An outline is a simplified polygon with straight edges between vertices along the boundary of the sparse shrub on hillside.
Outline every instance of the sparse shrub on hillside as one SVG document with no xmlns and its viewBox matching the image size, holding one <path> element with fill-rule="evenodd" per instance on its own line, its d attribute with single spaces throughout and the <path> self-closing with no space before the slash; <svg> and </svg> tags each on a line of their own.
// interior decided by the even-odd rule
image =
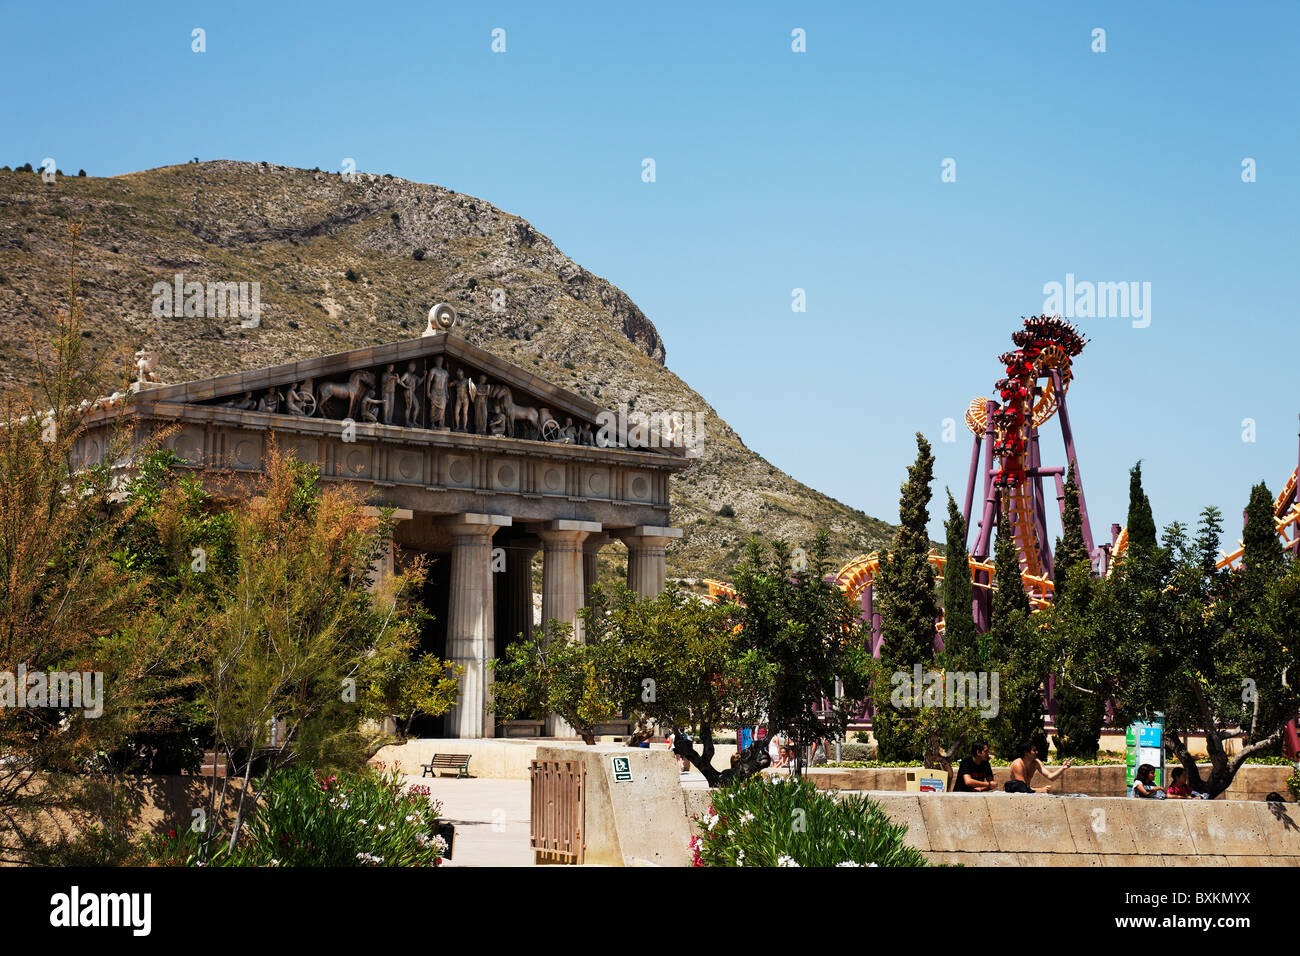
<svg viewBox="0 0 1300 956">
<path fill-rule="evenodd" d="M 733 507 L 729 503 L 721 506 L 716 513 L 719 517 L 728 518 L 734 518 L 736 513 Z"/>
<path fill-rule="evenodd" d="M 359 281 L 360 275 L 352 268 L 348 268 L 345 273 L 345 278 L 349 281 L 354 283 Z"/>
<path fill-rule="evenodd" d="M 413 255 L 414 260 L 419 261 L 423 261 L 426 255 L 426 251 L 423 247 L 419 247 L 414 250 Z"/>
<path fill-rule="evenodd" d="M 400 223 L 400 215 L 397 211 L 393 211 L 390 215 L 391 220 L 395 223 Z"/>
<path fill-rule="evenodd" d="M 88 175 L 84 169 L 80 169 L 77 175 L 80 178 L 84 178 Z"/>
</svg>

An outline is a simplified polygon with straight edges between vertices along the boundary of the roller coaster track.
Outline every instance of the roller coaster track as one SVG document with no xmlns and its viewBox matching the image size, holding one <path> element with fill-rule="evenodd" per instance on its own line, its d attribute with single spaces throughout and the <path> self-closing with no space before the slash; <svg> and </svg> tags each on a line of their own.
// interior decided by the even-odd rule
<svg viewBox="0 0 1300 956">
<path fill-rule="evenodd" d="M 835 575 L 834 584 L 854 600 L 860 600 L 863 592 L 873 584 L 879 573 L 880 557 L 879 551 L 854 558 L 845 564 Z M 1037 610 L 1050 606 L 1050 596 L 1053 585 L 1051 579 L 1045 576 L 1032 576 L 1022 573 L 1022 582 L 1029 593 L 1032 609 Z M 968 562 L 973 586 L 996 591 L 997 583 L 993 577 L 994 565 L 988 561 L 978 561 L 972 558 Z M 709 600 L 737 600 L 737 592 L 730 584 L 710 579 L 705 579 Z M 928 554 L 929 563 L 936 569 L 936 580 L 941 582 L 946 564 L 946 558 L 932 549 Z M 985 583 L 978 579 L 979 572 L 985 573 L 992 584 Z M 1047 598 L 1035 596 L 1035 592 L 1049 594 Z"/>
</svg>

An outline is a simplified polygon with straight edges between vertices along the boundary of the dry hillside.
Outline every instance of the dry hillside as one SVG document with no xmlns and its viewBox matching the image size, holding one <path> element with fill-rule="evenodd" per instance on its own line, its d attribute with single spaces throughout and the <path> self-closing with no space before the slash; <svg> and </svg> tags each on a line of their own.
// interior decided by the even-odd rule
<svg viewBox="0 0 1300 956">
<path fill-rule="evenodd" d="M 685 538 L 670 553 L 670 574 L 727 577 L 750 533 L 800 542 L 818 526 L 829 528 L 836 556 L 843 559 L 886 543 L 892 527 L 802 485 L 755 454 L 694 390 L 665 366 L 666 347 L 650 319 L 619 289 L 573 262 L 529 223 L 473 197 L 397 178 L 359 174 L 349 183 L 336 174 L 256 163 L 219 161 L 161 168 L 113 178 L 63 176 L 45 184 L 37 172 L 0 171 L 0 392 L 33 379 L 32 346 L 64 299 L 68 262 L 64 223 L 83 223 L 79 276 L 87 320 L 86 338 L 101 365 L 105 390 L 128 380 L 131 352 L 144 345 L 160 353 L 163 381 L 178 382 L 420 335 L 431 302 L 450 301 L 466 320 L 456 331 L 470 341 L 608 407 L 705 412 L 705 441 L 697 464 L 673 481 L 674 523 L 686 529 Z M 243 330 L 237 318 L 155 318 L 152 288 L 178 273 L 187 281 L 260 282 L 261 327 Z M 504 291 L 504 308 L 494 309 L 494 289 Z"/>
</svg>

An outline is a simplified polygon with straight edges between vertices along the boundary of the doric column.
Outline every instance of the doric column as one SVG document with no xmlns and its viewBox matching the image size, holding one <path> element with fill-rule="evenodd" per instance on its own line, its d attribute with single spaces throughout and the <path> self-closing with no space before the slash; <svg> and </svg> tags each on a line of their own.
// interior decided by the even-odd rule
<svg viewBox="0 0 1300 956">
<path fill-rule="evenodd" d="M 591 592 L 593 587 L 597 582 L 598 572 L 598 558 L 601 549 L 611 541 L 611 536 L 604 534 L 593 534 L 588 536 L 583 545 L 583 556 L 584 606 L 590 603 Z"/>
<path fill-rule="evenodd" d="M 542 619 L 543 627 L 549 628 L 551 620 L 578 626 L 578 611 L 584 604 L 583 544 L 588 535 L 601 532 L 601 523 L 575 520 L 556 520 L 543 525 L 539 532 L 543 547 L 543 582 Z M 552 736 L 570 736 L 574 731 L 557 715 L 552 714 L 547 716 L 547 735 Z"/>
<path fill-rule="evenodd" d="M 626 544 L 628 552 L 627 583 L 629 589 L 644 597 L 655 597 L 664 590 L 666 579 L 666 546 L 669 541 L 680 538 L 683 534 L 682 529 L 677 528 L 650 526 L 640 526 L 613 532 Z"/>
<path fill-rule="evenodd" d="M 443 520 L 452 535 L 449 605 L 447 627 L 447 657 L 451 662 L 464 668 L 457 705 L 449 712 L 447 724 L 450 731 L 460 738 L 479 738 L 485 736 L 485 706 L 488 700 L 489 680 L 485 665 L 494 641 L 494 608 L 492 558 L 492 536 L 498 528 L 512 524 L 508 516 L 480 514 L 459 514 Z"/>
<path fill-rule="evenodd" d="M 502 609 L 503 617 L 498 633 L 500 638 L 496 651 L 496 657 L 504 656 L 506 644 L 515 640 L 521 633 L 526 639 L 532 635 L 534 624 L 534 597 L 532 571 L 533 560 L 537 551 L 542 546 L 540 540 L 533 536 L 513 538 L 504 545 L 506 553 L 504 592 L 503 599 L 498 606 Z"/>
</svg>

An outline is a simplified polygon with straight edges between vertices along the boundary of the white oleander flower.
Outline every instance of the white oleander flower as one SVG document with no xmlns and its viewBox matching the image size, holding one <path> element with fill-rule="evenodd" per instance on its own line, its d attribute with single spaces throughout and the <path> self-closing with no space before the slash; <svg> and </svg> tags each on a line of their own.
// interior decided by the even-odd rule
<svg viewBox="0 0 1300 956">
<path fill-rule="evenodd" d="M 854 861 L 845 861 L 837 864 L 836 863 L 836 867 L 859 867 L 862 865 Z"/>
<path fill-rule="evenodd" d="M 433 844 L 438 851 L 440 855 L 445 854 L 448 847 L 446 840 L 440 835 L 435 835 L 432 840 Z"/>
<path fill-rule="evenodd" d="M 747 810 L 742 813 L 741 819 L 742 824 L 753 822 L 755 819 L 754 814 L 750 811 Z"/>
<path fill-rule="evenodd" d="M 742 867 L 745 855 L 743 849 L 738 851 L 736 863 L 737 865 Z"/>
<path fill-rule="evenodd" d="M 791 856 L 781 856 L 778 860 L 777 867 L 799 867 L 799 865 Z"/>
</svg>

